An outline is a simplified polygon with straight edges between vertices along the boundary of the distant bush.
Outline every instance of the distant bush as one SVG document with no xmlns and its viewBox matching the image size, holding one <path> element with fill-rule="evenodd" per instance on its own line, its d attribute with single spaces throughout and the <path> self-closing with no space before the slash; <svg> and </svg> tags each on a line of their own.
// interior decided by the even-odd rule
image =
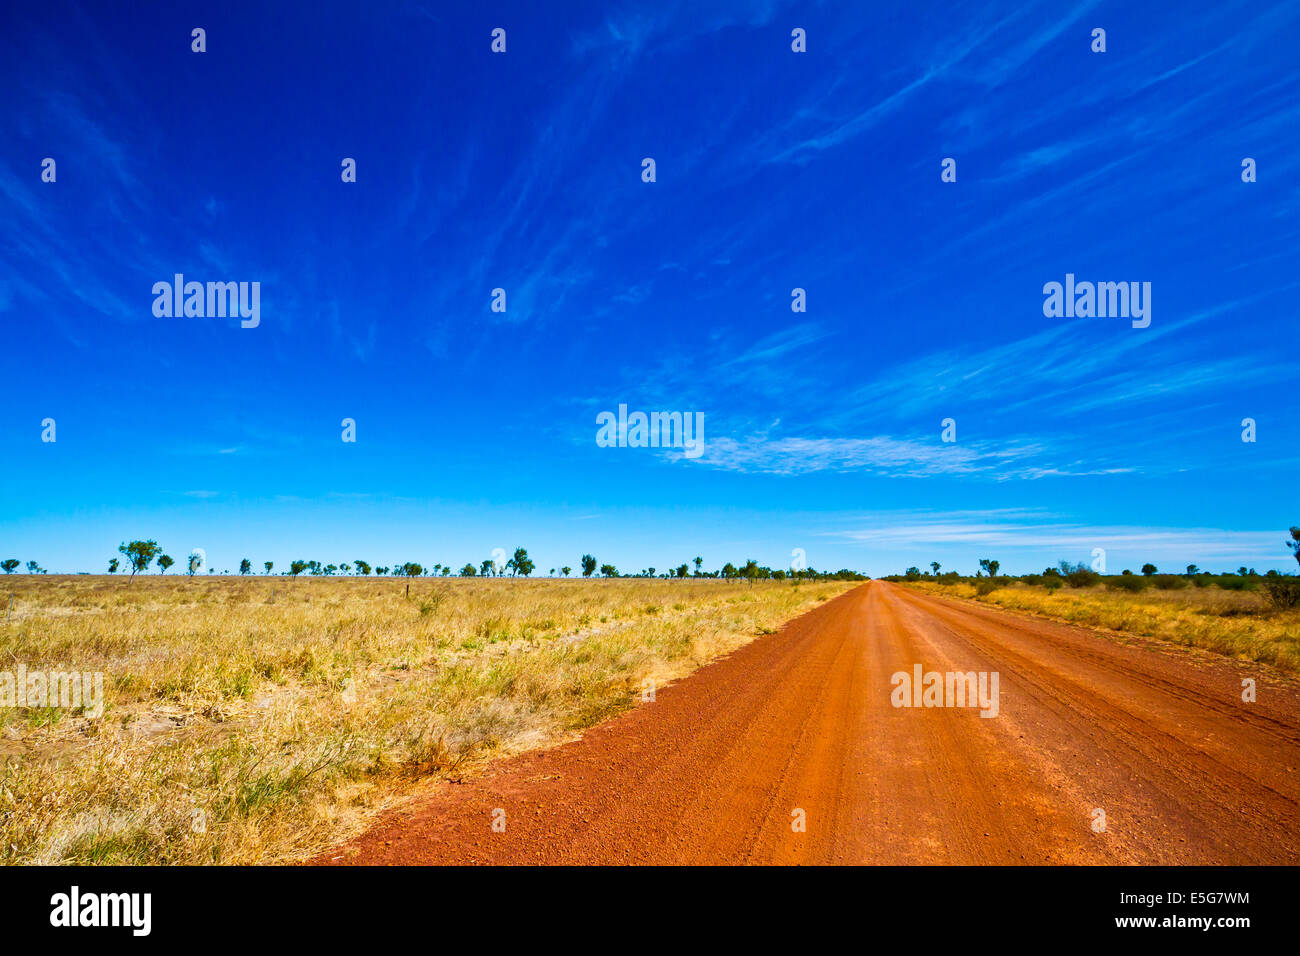
<svg viewBox="0 0 1300 956">
<path fill-rule="evenodd" d="M 1040 586 L 1043 582 L 1043 576 L 1039 574 L 1028 574 L 1021 576 L 1020 581 L 1028 586 Z"/>
<path fill-rule="evenodd" d="M 1159 590 L 1174 590 L 1183 589 L 1189 586 L 1189 581 L 1185 578 L 1168 574 L 1159 574 L 1151 576 L 1151 579 Z"/>
<path fill-rule="evenodd" d="M 1237 575 L 1223 575 L 1215 579 L 1214 583 L 1218 585 L 1221 589 L 1236 591 L 1255 590 L 1258 586 L 1258 580 L 1255 578 Z"/>
<path fill-rule="evenodd" d="M 1001 585 L 998 579 L 992 578 L 978 578 L 975 583 L 976 593 L 977 597 L 982 597 L 987 595 L 998 589 Z"/>
<path fill-rule="evenodd" d="M 1076 588 L 1081 588 L 1095 585 L 1101 582 L 1102 577 L 1098 572 L 1085 568 L 1077 568 L 1065 576 L 1065 579 L 1070 586 Z"/>
<path fill-rule="evenodd" d="M 1272 577 L 1263 579 L 1262 585 L 1269 603 L 1276 609 L 1292 609 L 1300 607 L 1300 576 L 1285 576 Z"/>
<path fill-rule="evenodd" d="M 1123 576 L 1107 578 L 1106 583 L 1109 588 L 1116 590 L 1121 590 L 1133 593 L 1137 593 L 1143 591 L 1146 587 L 1148 582 L 1145 578 L 1132 575 L 1125 575 Z"/>
<path fill-rule="evenodd" d="M 1063 579 L 1058 575 L 1045 575 L 1043 575 L 1042 584 L 1049 592 L 1053 592 L 1063 587 L 1064 583 Z"/>
</svg>

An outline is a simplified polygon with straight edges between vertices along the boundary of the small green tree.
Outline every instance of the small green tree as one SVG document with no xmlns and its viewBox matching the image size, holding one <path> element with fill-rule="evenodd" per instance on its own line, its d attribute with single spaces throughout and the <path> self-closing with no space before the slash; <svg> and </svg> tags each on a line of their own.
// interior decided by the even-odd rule
<svg viewBox="0 0 1300 956">
<path fill-rule="evenodd" d="M 695 568 L 695 576 L 700 576 L 703 561 L 702 557 L 698 556 L 693 559 L 693 561 Z"/>
<path fill-rule="evenodd" d="M 675 576 L 680 579 L 684 579 L 689 574 L 689 568 L 688 564 L 684 563 L 675 568 Z"/>
<path fill-rule="evenodd" d="M 618 573 L 616 567 L 611 564 L 604 564 L 600 566 L 600 574 L 606 578 L 617 577 Z"/>
<path fill-rule="evenodd" d="M 174 560 L 169 555 L 163 554 L 157 559 L 157 563 L 160 569 L 160 573 L 165 574 L 167 569 L 174 564 Z"/>
<path fill-rule="evenodd" d="M 371 565 L 365 561 L 357 558 L 354 562 L 357 572 L 364 576 L 369 576 L 372 571 Z"/>
<path fill-rule="evenodd" d="M 1189 564 L 1186 568 L 1186 575 L 1190 577 L 1198 573 L 1199 570 L 1197 565 L 1193 564 Z"/>
<path fill-rule="evenodd" d="M 565 566 L 560 569 L 563 576 L 567 577 L 571 574 L 571 569 L 569 566 Z"/>
<path fill-rule="evenodd" d="M 940 563 L 936 561 L 932 561 L 930 565 L 932 569 L 933 576 L 938 576 L 939 571 L 941 567 Z"/>
<path fill-rule="evenodd" d="M 265 571 L 267 575 L 270 575 L 275 564 L 271 561 L 265 561 L 264 564 Z"/>
<path fill-rule="evenodd" d="M 41 574 L 46 572 L 41 568 L 37 562 L 33 560 L 29 560 L 26 565 L 29 574 Z"/>
<path fill-rule="evenodd" d="M 1298 563 L 1300 563 L 1300 527 L 1293 526 L 1289 530 L 1291 540 L 1285 542 L 1286 546 L 1294 556 Z"/>
<path fill-rule="evenodd" d="M 239 568 L 239 575 L 245 575 L 251 573 L 251 562 L 247 557 L 241 560 Z"/>
<path fill-rule="evenodd" d="M 290 567 L 290 574 L 295 578 L 309 568 L 308 562 L 300 559 L 291 562 Z"/>
<path fill-rule="evenodd" d="M 1156 574 L 1158 570 L 1154 564 L 1148 562 L 1143 565 L 1140 570 L 1142 575 L 1149 576 Z"/>
<path fill-rule="evenodd" d="M 0 563 L 0 568 L 2 568 L 6 574 L 11 574 L 20 566 L 20 559 L 7 559 Z"/>
<path fill-rule="evenodd" d="M 128 543 L 122 543 L 119 547 L 119 552 L 125 556 L 132 569 L 131 578 L 133 579 L 136 573 L 143 571 L 150 565 L 161 552 L 159 545 L 154 540 L 142 541 L 138 540 Z"/>
<path fill-rule="evenodd" d="M 512 559 L 508 562 L 508 566 L 512 567 L 512 574 L 521 574 L 527 578 L 535 568 L 535 564 L 528 556 L 526 549 L 520 547 L 515 550 Z"/>
<path fill-rule="evenodd" d="M 582 572 L 584 577 L 589 577 L 597 570 L 597 561 L 591 554 L 584 554 L 581 559 Z"/>
<path fill-rule="evenodd" d="M 467 563 L 461 570 L 461 576 L 468 577 L 476 576 L 477 572 L 475 566 L 471 563 Z"/>
<path fill-rule="evenodd" d="M 109 563 L 109 567 L 108 569 L 110 574 L 114 574 L 117 572 L 119 565 L 119 560 L 116 558 L 112 558 Z"/>
</svg>

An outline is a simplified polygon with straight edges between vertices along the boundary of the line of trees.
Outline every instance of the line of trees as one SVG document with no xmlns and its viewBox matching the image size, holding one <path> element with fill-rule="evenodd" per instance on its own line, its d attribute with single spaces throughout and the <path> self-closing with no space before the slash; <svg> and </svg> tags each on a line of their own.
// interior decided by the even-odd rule
<svg viewBox="0 0 1300 956">
<path fill-rule="evenodd" d="M 1177 578 L 1192 582 L 1225 579 L 1269 578 L 1283 576 L 1275 569 L 1261 575 L 1254 568 L 1240 567 L 1235 571 L 1227 571 L 1216 574 L 1200 570 L 1196 564 L 1188 565 L 1184 571 L 1162 574 L 1154 564 L 1144 564 L 1140 570 L 1140 576 L 1126 568 L 1117 575 L 1106 575 L 1081 562 L 1073 563 L 1063 561 L 1038 573 L 1015 575 L 998 575 L 999 561 L 981 561 L 980 568 L 974 575 L 966 576 L 954 571 L 940 573 L 936 562 L 932 562 L 933 573 L 925 573 L 915 566 L 908 567 L 902 574 L 888 575 L 885 580 L 911 580 L 932 579 L 944 581 L 953 581 L 973 579 L 1026 580 L 1035 582 L 1039 579 L 1056 579 L 1075 586 L 1088 586 L 1114 577 L 1132 577 L 1137 580 L 1132 589 L 1138 589 L 1145 578 L 1148 584 L 1170 578 Z"/>
<path fill-rule="evenodd" d="M 531 576 L 536 567 L 525 548 L 518 547 L 511 558 L 498 565 L 495 558 L 488 558 L 476 567 L 471 561 L 457 571 L 441 562 L 427 569 L 415 561 L 376 566 L 362 559 L 336 564 L 302 559 L 294 560 L 281 574 L 297 577 L 302 574 L 418 577 L 423 576 Z M 637 574 L 622 574 L 613 564 L 601 563 L 591 554 L 583 554 L 578 564 L 583 578 L 600 577 L 717 578 L 728 580 L 842 579 L 865 580 L 867 576 L 847 569 L 824 573 L 811 568 L 772 569 L 749 559 L 740 567 L 728 561 L 717 571 L 704 571 L 702 556 L 663 572 L 649 566 Z M 1253 579 L 1285 577 L 1273 569 L 1262 575 L 1247 566 L 1215 576 L 1190 563 L 1179 574 L 1161 574 L 1155 564 L 1148 562 L 1139 567 L 1140 576 L 1159 587 L 1177 587 L 1169 581 L 1179 579 L 1202 586 L 1210 582 L 1229 587 L 1249 587 Z M 1134 582 L 1121 582 L 1118 586 L 1137 590 L 1145 585 L 1129 568 L 1109 577 L 1086 565 L 1064 560 L 1040 573 L 1016 576 L 1017 581 L 1086 587 L 1106 579 L 1135 578 Z M 132 578 L 155 564 L 162 575 L 176 563 L 153 539 L 124 542 L 117 548 L 121 556 L 108 560 L 109 574 L 128 569 Z M 886 580 L 962 580 L 964 576 L 952 570 L 943 574 L 941 562 L 931 561 L 929 575 L 912 565 L 903 574 L 887 576 Z M 1013 580 L 999 575 L 1001 565 L 997 559 L 979 559 L 975 578 Z M 1292 526 L 1285 546 L 1300 564 L 1300 526 Z M 202 570 L 203 556 L 197 551 L 190 554 L 185 568 L 191 576 Z M 0 570 L 12 575 L 20 566 L 19 558 L 0 560 Z M 251 575 L 254 566 L 249 558 L 241 559 L 238 574 Z M 48 573 L 35 561 L 26 561 L 28 574 Z M 266 575 L 274 573 L 274 561 L 261 563 Z M 558 569 L 565 578 L 573 569 L 566 565 Z"/>
<path fill-rule="evenodd" d="M 471 561 L 455 571 L 451 565 L 438 563 L 429 568 L 417 562 L 394 562 L 390 565 L 374 565 L 362 558 L 336 564 L 297 558 L 279 573 L 295 578 L 303 574 L 318 576 L 338 575 L 415 577 L 428 576 L 531 576 L 537 567 L 525 548 L 518 547 L 510 558 L 499 563 L 496 557 L 486 559 L 476 567 Z M 698 556 L 667 571 L 647 568 L 638 573 L 623 574 L 612 563 L 601 563 L 592 554 L 583 554 L 579 561 L 579 570 L 584 578 L 598 577 L 719 578 L 726 580 L 800 580 L 823 579 L 866 580 L 865 575 L 846 569 L 835 572 L 821 572 L 812 568 L 772 569 L 750 559 L 739 566 L 728 561 L 718 570 L 704 571 L 704 558 Z M 163 574 L 176 563 L 154 539 L 144 539 L 121 543 L 118 549 L 120 556 L 109 559 L 107 572 L 129 571 L 131 578 L 156 566 L 158 573 Z M 191 577 L 203 570 L 205 556 L 196 549 L 187 559 L 186 571 Z M 243 557 L 238 566 L 238 574 L 245 577 L 253 572 L 253 560 Z M 12 573 L 19 565 L 17 558 L 0 562 L 5 573 Z M 275 562 L 264 561 L 262 566 L 266 575 L 272 575 Z M 569 577 L 574 569 L 566 565 L 558 569 L 563 577 Z M 34 562 L 27 562 L 30 573 L 43 573 Z M 549 575 L 555 576 L 556 569 L 552 568 Z M 218 573 L 209 567 L 208 574 Z"/>
<path fill-rule="evenodd" d="M 1107 575 L 1081 562 L 1073 563 L 1063 560 L 1039 573 L 999 576 L 1000 562 L 992 559 L 979 559 L 979 568 L 971 578 L 1002 578 L 1009 581 L 1042 578 L 1058 578 L 1076 585 L 1096 583 L 1107 577 L 1117 576 Z M 1189 564 L 1181 571 L 1162 574 L 1156 565 L 1148 562 L 1141 566 L 1140 575 L 1147 579 L 1175 577 L 1190 579 L 1236 578 L 1270 578 L 1282 576 L 1277 570 L 1270 570 L 1262 575 L 1254 569 L 1243 565 L 1234 571 L 1221 572 L 1217 575 L 1200 569 L 1197 564 Z M 915 566 L 910 566 L 901 574 L 886 576 L 885 580 L 918 580 L 924 578 L 944 580 L 963 580 L 969 577 L 953 571 L 940 574 L 942 566 L 939 562 L 930 562 L 931 572 L 927 573 Z M 1133 570 L 1125 569 L 1118 573 L 1120 577 L 1135 576 Z M 1294 549 L 1298 563 L 1300 562 L 1300 550 Z"/>
<path fill-rule="evenodd" d="M 979 559 L 979 568 L 973 577 L 966 577 L 954 571 L 942 573 L 940 562 L 931 562 L 932 573 L 926 575 L 916 566 L 908 567 L 903 574 L 886 576 L 885 580 L 902 581 L 934 580 L 944 583 L 971 581 L 981 596 L 1013 582 L 1055 590 L 1065 586 L 1080 588 L 1104 585 L 1112 589 L 1138 592 L 1150 587 L 1163 590 L 1215 586 L 1228 590 L 1263 590 L 1270 603 L 1279 608 L 1300 607 L 1300 570 L 1294 575 L 1283 574 L 1273 568 L 1264 574 L 1244 565 L 1232 572 L 1211 573 L 1202 570 L 1195 564 L 1188 564 L 1182 572 L 1161 573 L 1155 563 L 1147 562 L 1141 566 L 1137 575 L 1130 569 L 1107 575 L 1083 563 L 1063 560 L 1039 573 L 999 576 L 1000 562 L 990 559 Z M 1300 565 L 1300 527 L 1291 527 L 1285 546 Z"/>
</svg>

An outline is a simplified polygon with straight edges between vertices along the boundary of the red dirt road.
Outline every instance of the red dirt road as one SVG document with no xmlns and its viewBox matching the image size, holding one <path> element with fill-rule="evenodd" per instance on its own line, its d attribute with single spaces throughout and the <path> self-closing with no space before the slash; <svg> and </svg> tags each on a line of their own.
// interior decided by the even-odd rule
<svg viewBox="0 0 1300 956">
<path fill-rule="evenodd" d="M 430 796 L 397 809 L 357 840 L 312 861 L 327 864 L 593 863 L 598 864 L 866 863 L 1039 864 L 1084 863 L 1240 864 L 1300 862 L 1300 686 L 1260 667 L 1134 638 L 1126 641 L 979 606 L 926 596 L 885 582 L 871 581 L 659 692 L 656 699 L 589 731 L 579 741 L 499 762 L 483 778 L 442 786 Z M 895 708 L 890 676 L 918 664 L 928 671 L 999 672 L 999 716 L 984 719 L 974 708 Z M 1242 677 L 1257 679 L 1258 701 L 1241 701 Z M 506 811 L 504 833 L 491 829 L 496 808 Z M 1097 809 L 1105 813 L 1105 833 L 1092 830 Z M 803 833 L 791 827 L 799 809 L 807 822 Z"/>
</svg>

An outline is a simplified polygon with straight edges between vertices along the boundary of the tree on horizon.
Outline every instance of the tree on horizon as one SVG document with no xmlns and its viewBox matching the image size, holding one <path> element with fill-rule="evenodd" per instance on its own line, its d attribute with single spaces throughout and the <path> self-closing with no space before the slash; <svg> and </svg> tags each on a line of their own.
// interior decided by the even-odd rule
<svg viewBox="0 0 1300 956">
<path fill-rule="evenodd" d="M 136 573 L 146 570 L 147 568 L 162 551 L 155 540 L 138 540 L 128 543 L 123 543 L 119 546 L 119 550 L 127 559 L 132 569 L 131 578 L 133 579 Z"/>
</svg>

